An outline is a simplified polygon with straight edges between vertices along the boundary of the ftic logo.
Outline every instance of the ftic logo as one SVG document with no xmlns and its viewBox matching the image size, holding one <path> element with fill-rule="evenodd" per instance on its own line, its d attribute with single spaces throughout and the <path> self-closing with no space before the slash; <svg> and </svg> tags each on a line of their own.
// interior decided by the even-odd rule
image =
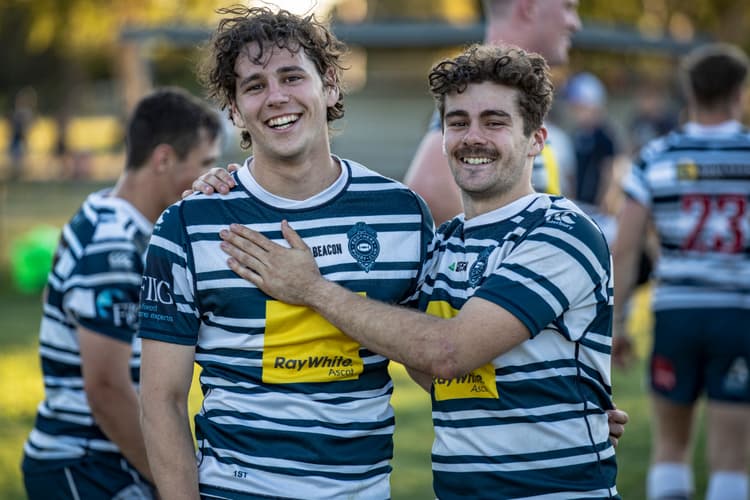
<svg viewBox="0 0 750 500">
<path fill-rule="evenodd" d="M 175 303 L 171 293 L 170 285 L 168 282 L 149 276 L 143 276 L 142 283 L 142 292 L 143 300 L 146 301 L 156 302 L 169 305 Z"/>
</svg>

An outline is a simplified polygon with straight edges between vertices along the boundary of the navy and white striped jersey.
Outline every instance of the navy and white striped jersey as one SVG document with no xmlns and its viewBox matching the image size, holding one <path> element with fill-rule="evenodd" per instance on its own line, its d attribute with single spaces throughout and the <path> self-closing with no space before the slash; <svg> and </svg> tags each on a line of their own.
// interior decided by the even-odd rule
<svg viewBox="0 0 750 500">
<path fill-rule="evenodd" d="M 599 228 L 579 209 L 565 198 L 533 193 L 499 209 L 464 221 L 462 215 L 441 226 L 429 254 L 430 261 L 421 291 L 420 308 L 439 317 L 454 317 L 470 297 L 480 297 L 508 310 L 527 326 L 532 338 L 466 375 L 449 380 L 434 378 L 432 392 L 435 439 L 432 452 L 435 493 L 439 498 L 606 497 L 615 496 L 616 461 L 610 440 L 606 410 L 611 408 L 610 358 L 613 285 L 611 255 Z"/>
<path fill-rule="evenodd" d="M 295 201 L 276 197 L 256 184 L 247 166 L 235 173 L 238 185 L 227 195 L 194 195 L 169 208 L 158 221 L 149 247 L 142 296 L 140 336 L 165 342 L 196 346 L 196 361 L 202 368 L 203 407 L 195 418 L 201 494 L 222 497 L 270 496 L 289 498 L 388 498 L 394 417 L 390 402 L 393 386 L 387 370 L 388 360 L 360 346 L 310 309 L 278 302 L 235 274 L 226 264 L 227 256 L 220 248 L 219 231 L 234 223 L 243 224 L 284 245 L 279 223 L 286 218 L 311 249 L 323 276 L 351 290 L 381 301 L 398 302 L 413 294 L 433 231 L 433 222 L 422 200 L 406 187 L 350 161 L 341 160 L 342 174 L 332 186 L 309 200 Z"/>
<path fill-rule="evenodd" d="M 649 208 L 660 240 L 660 256 L 654 271 L 656 283 L 653 298 L 654 310 L 723 307 L 750 308 L 750 165 L 750 132 L 738 122 L 731 121 L 715 126 L 702 126 L 690 122 L 681 129 L 649 143 L 643 150 L 624 182 L 625 192 L 636 201 Z"/>
<path fill-rule="evenodd" d="M 35 424 L 24 449 L 26 456 L 36 460 L 63 462 L 97 452 L 118 453 L 117 445 L 109 441 L 94 421 L 84 392 L 77 327 L 81 327 L 118 340 L 132 344 L 133 354 L 130 365 L 134 384 L 138 384 L 140 361 L 140 340 L 136 337 L 138 301 L 146 247 L 152 228 L 152 223 L 124 199 L 109 196 L 106 190 L 90 195 L 70 221 L 65 225 L 48 280 L 40 329 L 40 351 L 46 396 L 39 406 Z"/>
</svg>

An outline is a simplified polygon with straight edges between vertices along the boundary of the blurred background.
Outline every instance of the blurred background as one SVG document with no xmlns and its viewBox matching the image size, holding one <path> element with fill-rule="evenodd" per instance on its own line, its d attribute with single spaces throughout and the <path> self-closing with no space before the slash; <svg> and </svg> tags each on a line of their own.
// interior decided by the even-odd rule
<svg viewBox="0 0 750 500">
<path fill-rule="evenodd" d="M 88 193 L 114 181 L 124 166 L 122 125 L 134 103 L 155 86 L 178 85 L 204 96 L 194 74 L 200 48 L 218 22 L 215 9 L 229 4 L 213 0 L 0 0 L 0 312 L 0 499 L 23 498 L 18 469 L 22 446 L 43 391 L 36 353 L 41 291 L 58 231 Z M 329 17 L 338 36 L 349 44 L 345 119 L 335 122 L 334 151 L 389 176 L 401 179 L 429 122 L 433 106 L 426 87 L 426 74 L 437 58 L 454 53 L 467 43 L 483 39 L 483 17 L 480 0 L 278 0 L 269 3 L 300 13 L 310 12 Z M 750 10 L 744 0 L 620 0 L 616 2 L 581 0 L 579 11 L 585 28 L 574 36 L 570 64 L 553 71 L 559 94 L 550 120 L 572 133 L 579 118 L 568 101 L 567 82 L 582 71 L 596 75 L 605 93 L 604 115 L 616 146 L 615 176 L 624 171 L 633 152 L 646 140 L 680 122 L 682 102 L 675 75 L 679 57 L 697 45 L 711 40 L 733 43 L 750 52 Z M 432 434 L 429 421 L 429 397 L 410 386 L 397 369 L 397 430 L 393 498 L 431 498 L 429 451 Z M 630 413 L 632 421 L 618 451 L 621 472 L 618 486 L 624 498 L 642 498 L 649 449 L 648 412 L 642 361 L 628 371 L 615 371 L 615 401 Z M 641 291 L 631 322 L 641 356 L 648 350 L 650 321 L 646 288 Z M 242 161 L 247 154 L 239 149 L 239 136 L 227 120 L 222 162 Z M 696 453 L 698 492 L 705 483 L 701 442 Z"/>
</svg>

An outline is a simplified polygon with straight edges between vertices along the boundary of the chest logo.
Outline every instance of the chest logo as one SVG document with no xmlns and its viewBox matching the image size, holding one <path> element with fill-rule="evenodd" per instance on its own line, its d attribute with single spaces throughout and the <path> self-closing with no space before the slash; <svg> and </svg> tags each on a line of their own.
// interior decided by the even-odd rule
<svg viewBox="0 0 750 500">
<path fill-rule="evenodd" d="M 349 252 L 366 273 L 372 269 L 380 251 L 380 245 L 377 239 L 377 232 L 363 222 L 359 222 L 346 233 L 349 240 L 348 247 Z"/>
<path fill-rule="evenodd" d="M 490 248 L 486 248 L 479 253 L 476 260 L 472 265 L 469 271 L 469 275 L 468 282 L 471 287 L 476 287 L 482 279 L 487 268 L 489 255 L 492 253 L 493 249 L 491 246 Z"/>
</svg>

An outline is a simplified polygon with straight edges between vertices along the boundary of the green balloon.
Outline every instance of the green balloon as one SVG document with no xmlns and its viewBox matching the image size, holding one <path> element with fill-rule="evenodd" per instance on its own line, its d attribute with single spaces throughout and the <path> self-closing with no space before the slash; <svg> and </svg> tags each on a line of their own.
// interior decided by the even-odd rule
<svg viewBox="0 0 750 500">
<path fill-rule="evenodd" d="M 15 287 L 22 293 L 31 294 L 38 293 L 45 287 L 60 234 L 60 230 L 52 226 L 44 225 L 39 225 L 28 231 L 12 242 L 10 259 L 12 276 Z"/>
</svg>

